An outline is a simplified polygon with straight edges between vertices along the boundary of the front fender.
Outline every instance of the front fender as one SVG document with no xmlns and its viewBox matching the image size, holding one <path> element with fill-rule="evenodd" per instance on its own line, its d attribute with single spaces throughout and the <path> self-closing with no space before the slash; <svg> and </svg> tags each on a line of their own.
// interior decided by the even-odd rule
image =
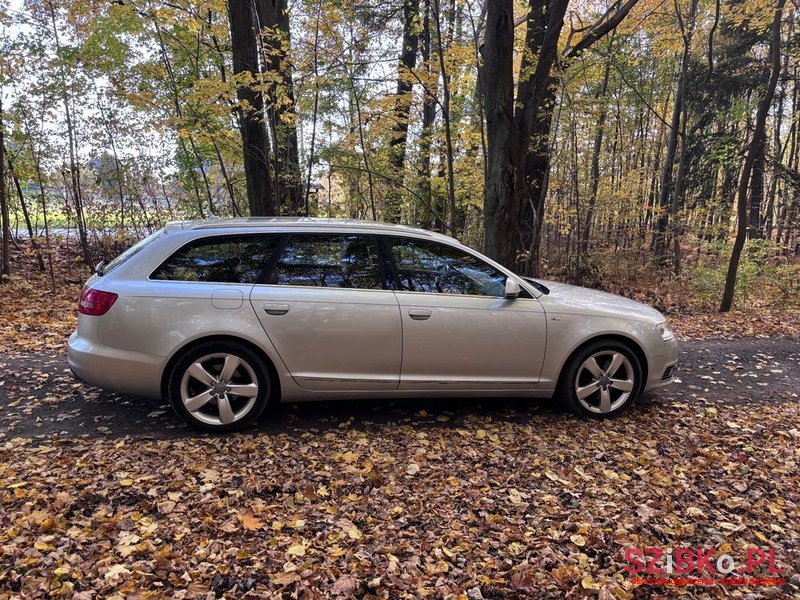
<svg viewBox="0 0 800 600">
<path fill-rule="evenodd" d="M 554 390 L 564 366 L 575 352 L 586 343 L 600 338 L 609 337 L 625 340 L 632 344 L 643 362 L 645 381 L 652 366 L 652 355 L 657 348 L 656 343 L 663 344 L 659 333 L 652 323 L 607 316 L 568 314 L 547 314 L 548 332 L 547 336 L 548 342 L 539 387 L 546 390 Z"/>
</svg>

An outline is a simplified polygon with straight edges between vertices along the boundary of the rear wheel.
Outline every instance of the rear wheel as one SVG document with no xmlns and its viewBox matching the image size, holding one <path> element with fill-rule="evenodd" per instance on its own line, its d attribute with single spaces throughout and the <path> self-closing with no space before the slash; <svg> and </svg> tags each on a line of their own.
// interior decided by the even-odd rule
<svg viewBox="0 0 800 600">
<path fill-rule="evenodd" d="M 602 340 L 586 347 L 574 355 L 566 366 L 560 381 L 558 394 L 567 407 L 577 414 L 594 418 L 608 418 L 617 416 L 628 409 L 642 391 L 643 374 L 640 362 L 628 346 L 619 342 Z"/>
<path fill-rule="evenodd" d="M 171 372 L 168 389 L 170 402 L 180 418 L 189 425 L 197 429 L 208 432 L 221 433 L 241 430 L 258 418 L 265 408 L 270 394 L 270 379 L 268 370 L 263 358 L 245 345 L 227 341 L 204 343 L 189 349 L 176 363 Z"/>
</svg>

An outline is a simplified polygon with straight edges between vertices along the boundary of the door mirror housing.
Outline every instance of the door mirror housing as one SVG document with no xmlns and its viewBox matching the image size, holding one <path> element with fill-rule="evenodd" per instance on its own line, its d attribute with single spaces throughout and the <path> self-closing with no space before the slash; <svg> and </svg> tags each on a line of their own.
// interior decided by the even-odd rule
<svg viewBox="0 0 800 600">
<path fill-rule="evenodd" d="M 521 294 L 521 289 L 519 283 L 515 280 L 510 277 L 507 277 L 505 285 L 505 299 L 515 299 Z"/>
</svg>

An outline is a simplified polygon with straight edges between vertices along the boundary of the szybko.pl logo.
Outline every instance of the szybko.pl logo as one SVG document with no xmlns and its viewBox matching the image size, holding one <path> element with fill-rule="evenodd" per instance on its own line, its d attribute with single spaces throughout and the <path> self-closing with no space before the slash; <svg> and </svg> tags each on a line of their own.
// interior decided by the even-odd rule
<svg viewBox="0 0 800 600">
<path fill-rule="evenodd" d="M 786 572 L 777 566 L 774 548 L 749 548 L 743 561 L 738 560 L 729 554 L 721 553 L 715 549 L 706 549 L 678 548 L 674 550 L 667 550 L 660 548 L 630 548 L 625 551 L 625 562 L 624 569 L 633 577 L 634 584 L 660 584 L 673 583 L 685 585 L 690 584 L 707 584 L 720 583 L 730 585 L 779 585 L 785 583 L 785 579 L 779 576 Z M 673 575 L 682 576 L 673 580 Z M 761 576 L 755 577 L 756 572 Z"/>
</svg>

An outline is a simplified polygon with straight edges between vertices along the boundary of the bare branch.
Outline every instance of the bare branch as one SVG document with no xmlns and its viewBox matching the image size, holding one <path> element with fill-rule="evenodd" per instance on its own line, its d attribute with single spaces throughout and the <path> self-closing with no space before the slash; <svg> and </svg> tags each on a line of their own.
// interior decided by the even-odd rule
<svg viewBox="0 0 800 600">
<path fill-rule="evenodd" d="M 564 57 L 568 59 L 573 58 L 579 55 L 618 26 L 629 13 L 639 0 L 627 0 L 623 5 L 618 8 L 614 14 L 607 18 L 609 12 L 605 13 L 602 18 L 593 25 L 589 27 L 588 32 L 580 39 L 576 45 L 570 48 L 564 53 Z"/>
</svg>

